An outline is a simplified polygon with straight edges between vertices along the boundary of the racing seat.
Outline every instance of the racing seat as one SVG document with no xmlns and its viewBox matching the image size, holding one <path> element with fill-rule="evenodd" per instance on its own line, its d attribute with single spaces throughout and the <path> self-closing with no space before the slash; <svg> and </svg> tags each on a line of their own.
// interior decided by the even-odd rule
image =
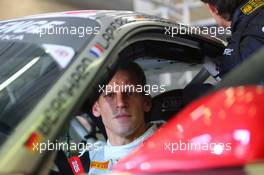
<svg viewBox="0 0 264 175">
<path fill-rule="evenodd" d="M 184 106 L 182 96 L 183 98 L 183 89 L 178 89 L 170 91 L 160 94 L 152 99 L 152 107 L 151 111 L 147 114 L 145 118 L 146 122 L 154 121 L 163 120 L 167 121 L 172 115 L 180 111 L 182 108 Z"/>
<path fill-rule="evenodd" d="M 146 121 L 148 122 L 152 121 L 163 120 L 167 121 L 177 113 L 185 106 L 196 99 L 208 92 L 213 86 L 214 85 L 208 84 L 194 84 L 186 86 L 184 89 L 178 89 L 170 91 L 160 94 L 152 99 L 152 108 L 145 118 Z"/>
</svg>

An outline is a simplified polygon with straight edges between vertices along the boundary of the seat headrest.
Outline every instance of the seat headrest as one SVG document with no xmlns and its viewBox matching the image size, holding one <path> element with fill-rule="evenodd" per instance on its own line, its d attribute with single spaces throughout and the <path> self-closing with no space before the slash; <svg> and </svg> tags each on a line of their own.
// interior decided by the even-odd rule
<svg viewBox="0 0 264 175">
<path fill-rule="evenodd" d="M 213 88 L 213 85 L 207 83 L 205 84 L 196 84 L 190 85 L 186 87 L 183 89 L 179 89 L 173 90 L 160 94 L 152 99 L 152 108 L 150 112 L 146 115 L 145 119 L 148 123 L 150 121 L 163 120 L 167 121 L 168 120 L 181 110 L 183 107 L 199 97 L 207 92 L 212 88 Z"/>
<path fill-rule="evenodd" d="M 183 106 L 182 94 L 183 90 L 181 89 L 176 89 L 178 90 L 169 91 L 161 94 L 157 96 L 152 99 L 152 107 L 151 111 L 146 119 L 148 121 L 162 120 L 166 120 L 166 121 L 174 114 L 180 111 Z"/>
</svg>

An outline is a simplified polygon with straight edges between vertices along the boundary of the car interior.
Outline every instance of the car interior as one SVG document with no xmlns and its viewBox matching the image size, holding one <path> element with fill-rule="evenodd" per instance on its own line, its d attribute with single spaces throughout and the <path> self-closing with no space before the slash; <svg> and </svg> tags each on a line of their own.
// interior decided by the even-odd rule
<svg viewBox="0 0 264 175">
<path fill-rule="evenodd" d="M 147 79 L 147 84 L 160 86 L 164 84 L 165 92 L 152 92 L 150 93 L 152 100 L 152 110 L 145 115 L 146 122 L 161 121 L 159 120 L 167 121 L 184 108 L 188 104 L 211 89 L 217 81 L 212 77 L 204 67 L 203 64 L 204 55 L 202 50 L 198 48 L 193 48 L 188 46 L 180 45 L 175 50 L 175 45 L 170 43 L 165 44 L 157 41 L 144 41 L 134 43 L 121 50 L 118 54 L 119 64 L 123 64 L 125 62 L 134 61 L 141 67 L 145 74 Z M 62 141 L 66 142 L 85 143 L 93 143 L 99 140 L 104 141 L 107 139 L 106 133 L 101 119 L 92 115 L 91 109 L 94 102 L 90 96 L 76 113 L 62 137 Z M 109 74 L 101 83 L 107 84 L 108 82 L 114 74 L 115 70 L 118 65 L 113 65 L 112 69 L 109 68 Z M 87 152 L 88 155 L 84 155 L 80 158 L 86 165 L 89 163 L 89 159 L 87 160 L 89 153 Z M 78 153 L 74 153 L 64 152 L 65 156 L 56 156 L 61 157 L 72 155 L 78 155 Z M 58 165 L 60 163 L 57 163 L 58 169 L 65 169 L 65 165 Z M 100 95 L 97 90 L 93 99 L 95 99 Z M 87 173 L 89 166 L 84 167 Z"/>
<path fill-rule="evenodd" d="M 167 121 L 189 103 L 201 95 L 207 92 L 217 82 L 208 74 L 210 73 L 204 74 L 203 61 L 203 54 L 197 49 L 193 49 L 188 47 L 175 49 L 169 48 L 175 46 L 171 45 L 171 46 L 162 45 L 158 42 L 140 42 L 133 44 L 119 52 L 120 64 L 124 61 L 135 61 L 143 70 L 147 79 L 147 84 L 160 86 L 164 85 L 166 91 L 161 93 L 157 92 L 151 92 L 152 102 L 153 108 L 146 118 L 147 121 L 163 120 Z M 81 108 L 76 116 L 83 115 L 87 117 L 88 122 L 94 122 L 98 129 L 103 135 L 106 138 L 104 127 L 100 120 L 94 117 L 93 116 L 90 110 L 93 103 L 88 98 Z M 109 75 L 108 81 L 112 78 Z M 162 118 L 158 118 L 157 116 L 162 116 Z M 80 127 L 72 127 L 76 129 Z M 71 122 L 76 124 L 76 121 Z M 160 49 L 156 51 L 158 47 Z M 72 120 L 78 120 L 77 118 Z"/>
</svg>

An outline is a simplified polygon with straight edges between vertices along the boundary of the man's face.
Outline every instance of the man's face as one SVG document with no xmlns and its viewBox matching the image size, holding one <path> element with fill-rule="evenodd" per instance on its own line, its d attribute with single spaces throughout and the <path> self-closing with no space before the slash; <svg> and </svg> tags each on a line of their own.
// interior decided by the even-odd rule
<svg viewBox="0 0 264 175">
<path fill-rule="evenodd" d="M 122 91 L 122 87 L 126 85 L 136 85 L 135 80 L 136 75 L 132 75 L 128 71 L 122 70 L 117 72 L 107 86 L 105 90 L 94 105 L 93 108 L 93 114 L 96 116 L 101 116 L 106 129 L 108 135 L 109 134 L 116 135 L 122 137 L 127 137 L 133 134 L 140 128 L 145 125 L 144 118 L 144 112 L 148 112 L 150 110 L 151 106 L 150 98 L 146 97 L 142 93 L 132 92 Z M 116 89 L 113 87 L 116 86 Z"/>
</svg>

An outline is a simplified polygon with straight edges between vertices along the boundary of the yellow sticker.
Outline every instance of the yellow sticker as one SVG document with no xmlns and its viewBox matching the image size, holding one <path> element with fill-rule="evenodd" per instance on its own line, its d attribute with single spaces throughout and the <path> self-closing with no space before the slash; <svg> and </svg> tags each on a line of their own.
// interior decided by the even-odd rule
<svg viewBox="0 0 264 175">
<path fill-rule="evenodd" d="M 103 170 L 107 170 L 108 168 L 109 161 L 104 162 L 92 161 L 90 165 L 90 168 L 93 168 Z"/>
<path fill-rule="evenodd" d="M 259 8 L 264 5 L 264 0 L 249 0 L 242 8 L 241 6 L 241 10 L 243 14 L 248 15 L 250 14 Z"/>
</svg>

